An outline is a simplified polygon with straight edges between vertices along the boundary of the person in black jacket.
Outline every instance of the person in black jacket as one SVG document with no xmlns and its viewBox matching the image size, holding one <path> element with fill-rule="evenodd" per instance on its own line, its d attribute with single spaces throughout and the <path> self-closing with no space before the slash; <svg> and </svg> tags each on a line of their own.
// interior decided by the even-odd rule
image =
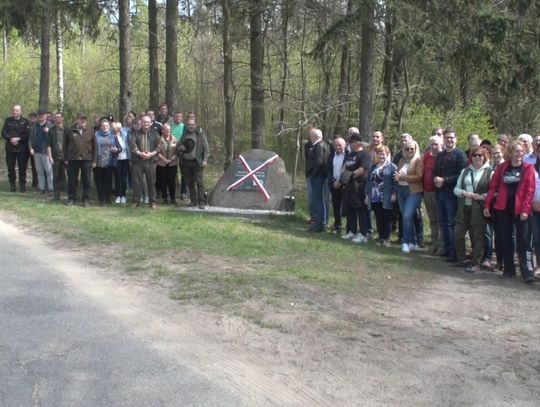
<svg viewBox="0 0 540 407">
<path fill-rule="evenodd" d="M 311 145 L 306 152 L 306 163 L 305 172 L 306 178 L 311 188 L 311 192 L 308 203 L 312 217 L 314 222 L 311 230 L 315 232 L 323 232 L 326 228 L 328 216 L 326 202 L 324 194 L 325 184 L 327 177 L 327 165 L 330 154 L 330 149 L 328 144 L 323 139 L 322 131 L 318 129 L 312 129 L 309 134 L 309 138 Z"/>
<path fill-rule="evenodd" d="M 467 158 L 464 152 L 456 147 L 457 141 L 457 135 L 454 130 L 446 129 L 444 132 L 444 140 L 445 150 L 437 155 L 434 173 L 434 182 L 436 190 L 437 210 L 444 243 L 444 251 L 443 256 L 447 256 L 447 261 L 452 262 L 456 262 L 457 258 L 455 249 L 454 234 L 455 219 L 457 210 L 457 198 L 453 192 L 460 174 L 467 162 Z"/>
<path fill-rule="evenodd" d="M 16 178 L 15 165 L 18 164 L 20 191 L 25 193 L 26 187 L 26 174 L 29 156 L 28 142 L 30 130 L 30 122 L 22 116 L 22 109 L 20 105 L 14 105 L 12 108 L 12 115 L 5 120 L 1 133 L 2 137 L 6 142 L 5 146 L 6 152 L 6 161 L 11 190 L 12 192 L 16 192 Z"/>
</svg>

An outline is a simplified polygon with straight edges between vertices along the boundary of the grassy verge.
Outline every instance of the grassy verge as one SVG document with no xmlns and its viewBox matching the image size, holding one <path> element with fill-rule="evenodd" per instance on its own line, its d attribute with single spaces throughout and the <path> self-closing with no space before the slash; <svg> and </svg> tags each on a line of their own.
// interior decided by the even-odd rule
<svg viewBox="0 0 540 407">
<path fill-rule="evenodd" d="M 304 219 L 300 216 L 285 219 L 277 217 L 257 222 L 180 211 L 164 206 L 158 211 L 151 211 L 145 208 L 134 209 L 116 206 L 83 208 L 78 206 L 70 207 L 49 202 L 36 193 L 18 194 L 8 193 L 6 183 L 0 185 L 0 212 L 14 215 L 26 226 L 57 235 L 91 251 L 106 248 L 128 274 L 148 277 L 148 280 L 165 287 L 172 298 L 182 301 L 206 304 L 248 317 L 263 326 L 280 326 L 266 319 L 267 311 L 286 310 L 292 303 L 311 311 L 326 312 L 332 305 L 334 297 L 355 299 L 373 296 L 382 297 L 388 290 L 423 281 L 432 276 L 432 260 L 415 254 L 407 256 L 402 255 L 398 248 L 382 248 L 372 244 L 356 245 L 329 234 L 312 234 L 305 231 Z"/>
</svg>

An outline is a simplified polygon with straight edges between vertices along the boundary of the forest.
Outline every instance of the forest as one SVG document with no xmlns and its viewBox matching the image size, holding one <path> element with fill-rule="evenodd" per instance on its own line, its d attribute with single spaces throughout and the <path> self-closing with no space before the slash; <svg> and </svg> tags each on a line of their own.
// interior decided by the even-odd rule
<svg viewBox="0 0 540 407">
<path fill-rule="evenodd" d="M 226 166 L 236 154 L 251 147 L 273 149 L 284 158 L 290 171 L 298 171 L 307 127 L 320 127 L 327 138 L 346 133 L 348 126 L 358 126 L 366 139 L 374 129 L 382 130 L 391 144 L 401 132 L 409 132 L 421 143 L 425 143 L 433 127 L 450 126 L 458 132 L 462 146 L 468 133 L 475 132 L 488 139 L 499 133 L 535 133 L 539 123 L 540 4 L 531 0 L 166 0 L 3 0 L 0 4 L 3 62 L 0 68 L 0 110 L 5 118 L 14 102 L 22 105 L 26 114 L 39 108 L 64 111 L 68 122 L 77 112 L 122 117 L 129 109 L 138 112 L 167 103 L 171 111 L 196 112 L 199 124 L 207 133 L 214 149 L 213 162 Z"/>
</svg>

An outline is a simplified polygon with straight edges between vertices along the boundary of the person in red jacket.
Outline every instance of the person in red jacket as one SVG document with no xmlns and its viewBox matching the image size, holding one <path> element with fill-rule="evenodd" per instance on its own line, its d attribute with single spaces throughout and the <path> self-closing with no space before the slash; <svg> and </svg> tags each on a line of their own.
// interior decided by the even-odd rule
<svg viewBox="0 0 540 407">
<path fill-rule="evenodd" d="M 518 259 L 521 272 L 525 283 L 534 283 L 534 273 L 532 261 L 531 230 L 532 203 L 535 187 L 534 167 L 523 161 L 525 149 L 517 140 L 508 147 L 508 151 L 510 159 L 499 166 L 493 175 L 485 202 L 483 214 L 487 217 L 495 216 L 495 228 L 502 238 L 503 258 L 503 278 L 514 278 L 516 274 L 514 260 L 515 249 L 511 231 L 515 226 Z M 493 210 L 490 209 L 494 200 Z"/>
</svg>

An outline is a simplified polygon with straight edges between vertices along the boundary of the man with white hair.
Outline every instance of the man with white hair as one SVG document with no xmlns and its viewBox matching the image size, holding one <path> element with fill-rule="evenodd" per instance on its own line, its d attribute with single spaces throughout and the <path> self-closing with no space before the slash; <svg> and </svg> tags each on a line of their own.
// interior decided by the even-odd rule
<svg viewBox="0 0 540 407">
<path fill-rule="evenodd" d="M 465 151 L 467 158 L 469 158 L 470 152 L 473 147 L 480 146 L 481 142 L 481 140 L 478 134 L 474 133 L 472 133 L 468 135 L 468 144 L 469 148 Z"/>
<path fill-rule="evenodd" d="M 523 161 L 532 165 L 535 165 L 536 161 L 536 156 L 534 152 L 533 141 L 533 139 L 531 135 L 527 134 L 520 134 L 517 139 L 523 147 L 525 151 L 525 154 L 523 158 Z"/>
<path fill-rule="evenodd" d="M 323 135 L 320 129 L 312 128 L 309 134 L 309 140 L 311 144 L 307 149 L 306 154 L 305 173 L 307 182 L 309 183 L 311 190 L 308 199 L 308 204 L 313 223 L 311 230 L 315 232 L 323 232 L 326 228 L 328 216 L 326 202 L 324 192 L 327 175 L 327 165 L 330 154 L 330 149 L 327 143 L 323 139 Z"/>
<path fill-rule="evenodd" d="M 342 170 L 343 170 L 345 155 L 346 141 L 340 137 L 336 137 L 333 141 L 334 150 L 329 157 L 328 166 L 328 182 L 331 195 L 334 219 L 334 226 L 333 233 L 341 236 L 342 214 L 342 201 L 343 187 L 340 182 Z"/>
</svg>

